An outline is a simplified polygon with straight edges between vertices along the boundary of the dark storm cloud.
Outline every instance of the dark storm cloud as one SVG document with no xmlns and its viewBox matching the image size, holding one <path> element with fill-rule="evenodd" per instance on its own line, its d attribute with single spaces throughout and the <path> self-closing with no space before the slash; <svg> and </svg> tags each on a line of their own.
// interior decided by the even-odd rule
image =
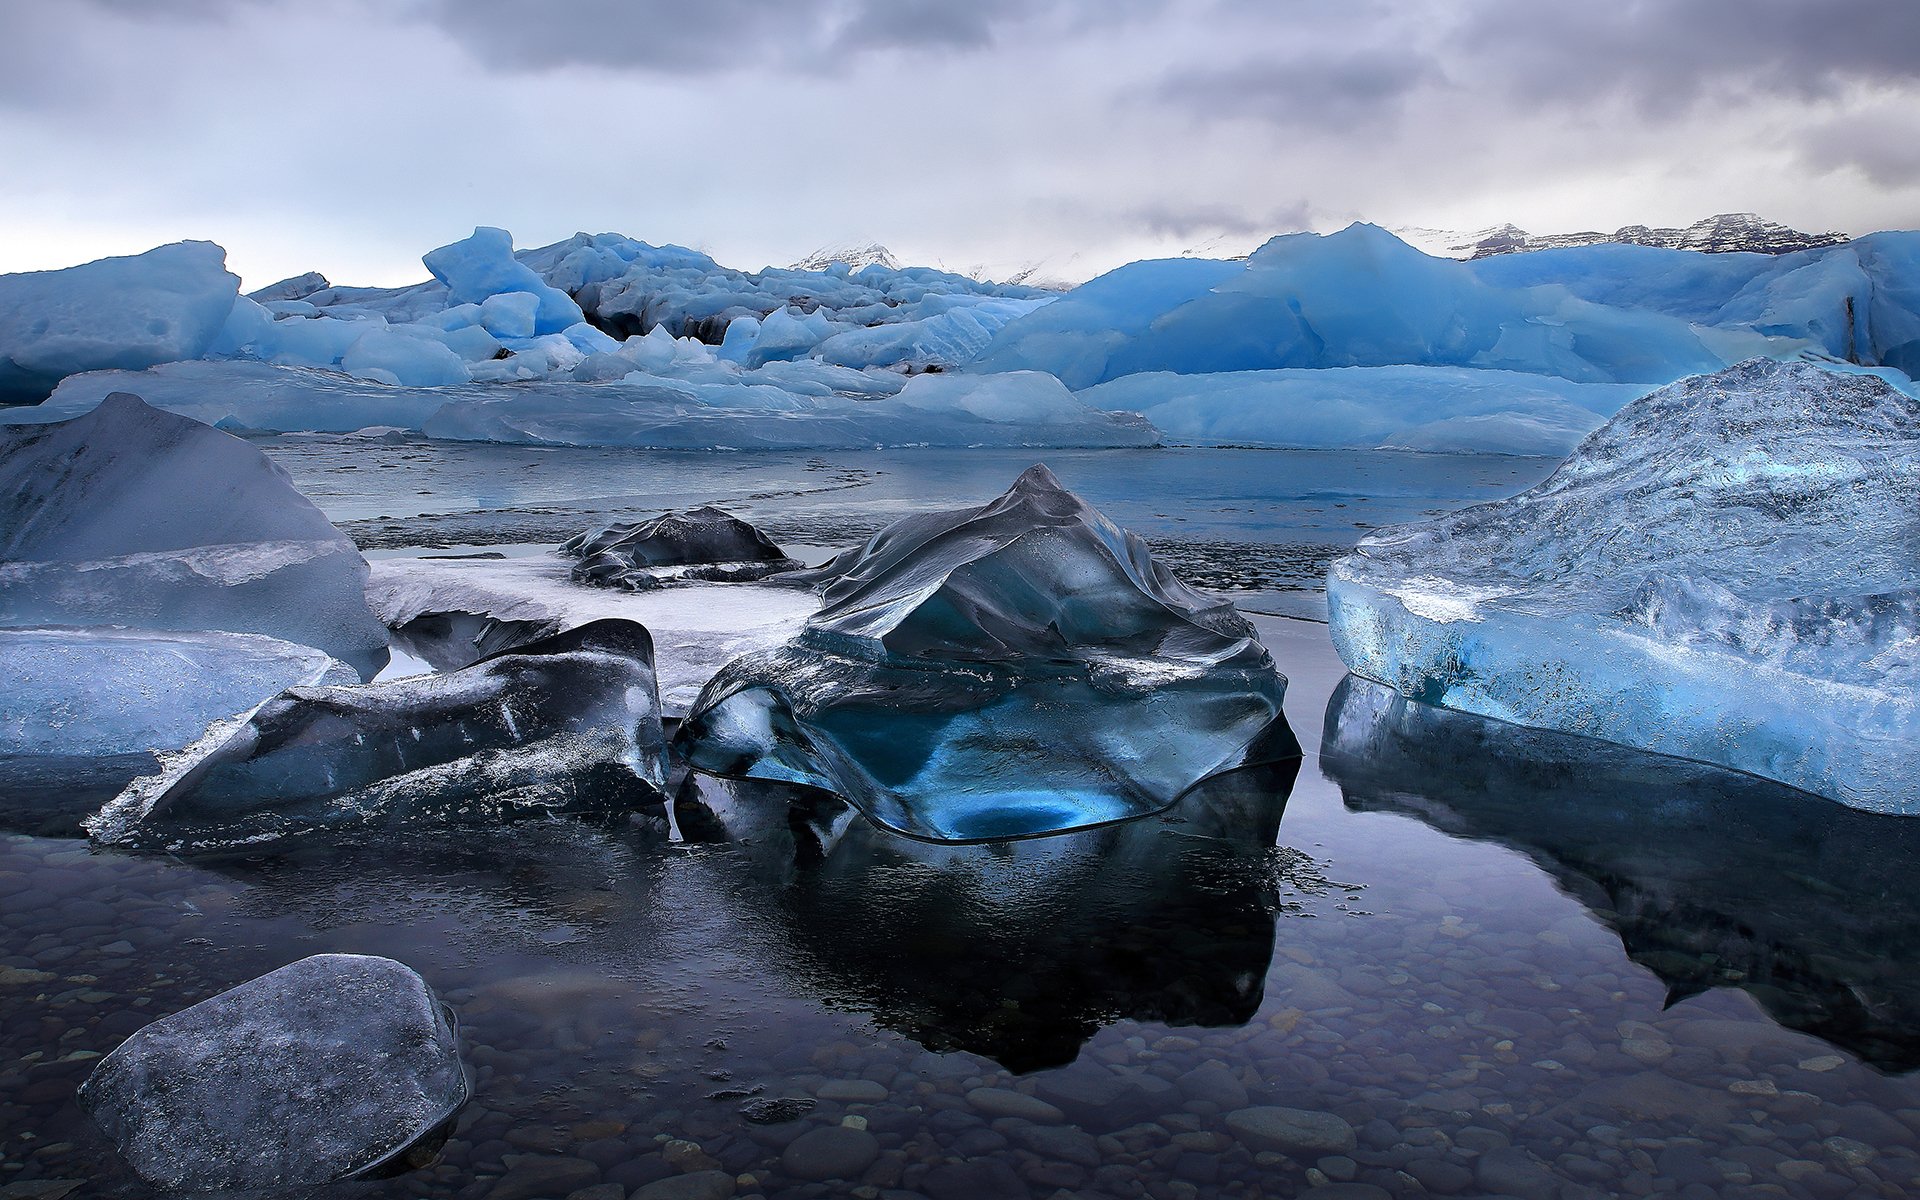
<svg viewBox="0 0 1920 1200">
<path fill-rule="evenodd" d="M 1535 0 L 1480 0 L 1463 8 L 1449 40 L 1451 51 L 1486 67 L 1506 94 L 1535 102 L 1574 103 L 1606 95 L 1625 97 L 1644 110 L 1695 103 L 1709 97 L 1822 99 L 1854 84 L 1910 84 L 1920 77 L 1920 7 L 1912 0 L 1633 0 L 1627 2 L 1545 6 Z"/>
<path fill-rule="evenodd" d="M 1323 7 L 1222 0 L 1216 10 L 1238 51 L 1231 60 L 1177 67 L 1165 72 L 1159 97 L 1202 117 L 1253 117 L 1292 128 L 1396 117 L 1420 89 L 1440 82 L 1473 94 L 1491 118 L 1535 106 L 1570 112 L 1606 100 L 1623 100 L 1647 120 L 1691 109 L 1702 102 L 1819 101 L 1857 86 L 1910 86 L 1920 79 L 1920 3 L 1915 0 L 1612 0 L 1608 2 L 1544 3 L 1540 0 L 1461 0 L 1422 11 L 1418 4 L 1334 12 Z"/>
</svg>

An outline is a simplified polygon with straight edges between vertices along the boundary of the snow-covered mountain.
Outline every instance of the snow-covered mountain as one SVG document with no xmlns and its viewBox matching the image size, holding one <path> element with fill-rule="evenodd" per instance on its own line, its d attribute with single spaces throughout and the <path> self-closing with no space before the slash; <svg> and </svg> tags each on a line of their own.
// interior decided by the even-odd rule
<svg viewBox="0 0 1920 1200">
<path fill-rule="evenodd" d="M 1851 240 L 1842 232 L 1807 233 L 1764 219 L 1754 213 L 1729 213 L 1708 217 L 1683 228 L 1656 228 L 1643 225 L 1628 225 L 1610 233 L 1596 231 L 1535 235 L 1510 223 L 1470 232 L 1408 227 L 1392 230 L 1403 240 L 1434 256 L 1476 260 L 1501 254 L 1609 243 L 1624 243 L 1712 253 L 1753 252 L 1776 255 L 1835 245 Z"/>
<path fill-rule="evenodd" d="M 791 266 L 791 270 L 824 271 L 835 262 L 844 263 L 855 272 L 868 266 L 877 265 L 889 270 L 898 270 L 902 265 L 887 247 L 878 243 L 855 243 L 822 247 Z"/>
</svg>

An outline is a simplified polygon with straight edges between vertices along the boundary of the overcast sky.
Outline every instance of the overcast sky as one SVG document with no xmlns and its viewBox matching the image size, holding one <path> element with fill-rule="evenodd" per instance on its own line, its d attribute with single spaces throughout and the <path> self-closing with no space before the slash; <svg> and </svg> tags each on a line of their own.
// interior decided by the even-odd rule
<svg viewBox="0 0 1920 1200">
<path fill-rule="evenodd" d="M 219 241 L 250 288 L 310 268 L 346 283 L 393 284 L 424 278 L 419 255 L 484 223 L 509 227 L 523 247 L 602 229 L 698 247 L 735 266 L 785 264 L 824 244 L 880 240 L 905 259 L 1003 275 L 1038 260 L 1047 274 L 1075 281 L 1122 262 L 1216 241 L 1238 250 L 1268 234 L 1353 221 L 1470 229 L 1510 220 L 1537 232 L 1687 222 L 1715 212 L 1751 209 L 1806 230 L 1920 226 L 1920 19 L 1913 0 L 570 0 L 0 0 L 0 271 L 53 267 L 193 236 Z"/>
</svg>

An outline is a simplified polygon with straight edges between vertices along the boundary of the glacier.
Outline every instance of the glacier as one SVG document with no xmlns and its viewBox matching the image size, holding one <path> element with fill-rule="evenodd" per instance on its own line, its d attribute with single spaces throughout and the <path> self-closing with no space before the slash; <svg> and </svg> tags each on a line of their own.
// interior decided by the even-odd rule
<svg viewBox="0 0 1920 1200">
<path fill-rule="evenodd" d="M 649 633 L 635 622 L 608 618 L 510 648 L 457 671 L 374 684 L 292 688 L 248 713 L 211 726 L 193 746 L 165 758 L 160 773 L 139 778 L 84 824 L 98 843 L 170 851 L 216 849 L 348 828 L 496 822 L 559 812 L 625 812 L 660 801 L 665 782 L 664 745 Z"/>
<path fill-rule="evenodd" d="M 489 226 L 422 256 L 431 279 L 400 288 L 340 287 L 313 272 L 237 297 L 211 243 L 186 243 L 140 255 L 207 258 L 192 337 L 149 338 L 127 323 L 194 324 L 149 316 L 147 300 L 119 310 L 86 273 L 129 271 L 133 258 L 71 268 L 82 282 L 56 286 L 36 276 L 0 276 L 0 350 L 46 324 L 6 295 L 50 288 L 112 311 L 79 323 L 75 353 L 26 358 L 16 399 L 52 398 L 38 408 L 0 410 L 0 424 L 71 418 L 117 389 L 233 430 L 342 433 L 379 424 L 449 439 L 636 448 L 763 449 L 989 445 L 1055 447 L 1185 444 L 1563 455 L 1602 418 L 1654 387 L 1752 357 L 1814 357 L 1920 371 L 1920 233 L 1889 232 L 1783 254 L 1707 253 L 1649 245 L 1598 243 L 1461 261 L 1431 257 L 1380 228 L 1360 223 L 1335 233 L 1275 237 L 1241 262 L 1190 258 L 1131 263 L 1064 294 L 885 263 L 739 271 L 694 250 L 604 233 L 516 252 L 509 232 Z M 981 388 L 1018 388 L 1018 403 L 987 403 Z M 921 383 L 934 375 L 1010 383 Z"/>
<path fill-rule="evenodd" d="M 1328 589 L 1331 634 L 1349 670 L 1423 702 L 1733 768 L 1876 813 L 1920 813 L 1920 530 L 1920 399 L 1877 373 L 1758 359 L 1669 386 L 1631 404 L 1585 441 L 1547 481 L 1508 500 L 1373 534 L 1331 568 Z"/>
<path fill-rule="evenodd" d="M 50 424 L 0 427 L 0 625 L 116 625 L 261 634 L 325 651 L 369 678 L 387 662 L 387 634 L 364 600 L 367 565 L 354 547 L 261 451 L 243 441 L 184 417 L 156 410 L 131 394 L 115 393 L 83 416 Z"/>
<path fill-rule="evenodd" d="M 135 256 L 108 258 L 61 270 L 0 275 L 0 404 L 29 403 L 42 399 L 67 375 L 98 369 L 137 369 L 163 362 L 196 358 L 208 351 L 234 306 L 240 279 L 225 269 L 225 251 L 211 242 L 188 241 L 166 245 Z"/>
<path fill-rule="evenodd" d="M 1037 465 L 984 507 L 905 517 L 815 572 L 826 602 L 790 643 L 731 662 L 705 687 L 674 742 L 692 768 L 718 776 L 798 783 L 842 795 L 878 825 L 915 837 L 956 842 L 1018 838 L 1095 826 L 1160 811 L 1208 775 L 1299 753 L 1280 708 L 1286 684 L 1245 619 L 1228 603 L 1193 592 L 1156 561 L 1138 538 L 1122 531 Z"/>
</svg>

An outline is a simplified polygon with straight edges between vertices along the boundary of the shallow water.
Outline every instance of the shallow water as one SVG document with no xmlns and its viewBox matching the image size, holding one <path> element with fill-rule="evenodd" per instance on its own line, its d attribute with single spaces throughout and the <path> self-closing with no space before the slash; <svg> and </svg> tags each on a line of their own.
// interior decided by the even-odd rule
<svg viewBox="0 0 1920 1200">
<path fill-rule="evenodd" d="M 484 1197 L 721 1195 L 990 1197 L 1286 1196 L 1325 1184 L 1324 1200 L 1401 1195 L 1910 1196 L 1920 1183 L 1920 974 L 1906 868 L 1920 851 L 1920 826 L 1846 810 L 1740 776 L 1399 704 L 1344 676 L 1321 625 L 1262 617 L 1262 635 L 1291 680 L 1285 708 L 1306 752 L 1297 767 L 1224 777 L 1160 818 L 1017 844 L 938 848 L 885 837 L 826 804 L 789 819 L 787 792 L 699 783 L 665 812 L 608 825 L 555 821 L 214 861 L 126 858 L 60 838 L 0 836 L 0 1191 L 38 1180 L 85 1181 L 74 1195 L 143 1196 L 71 1100 L 92 1059 L 147 1021 L 294 959 L 328 950 L 388 954 L 417 968 L 453 1006 L 477 1087 L 437 1165 L 393 1180 L 323 1189 L 320 1194 Z M 1331 1148 L 1262 1126 L 1263 1105 L 1333 1114 Z M 1104 462 L 1082 470 L 1092 498 L 1125 524 L 1146 524 L 1095 489 L 1125 485 L 1130 471 Z M 1011 474 L 983 467 L 948 503 L 996 492 Z M 1208 520 L 1253 539 L 1258 522 L 1224 514 Z M 1436 480 L 1459 500 L 1487 482 Z M 451 487 L 421 507 L 458 508 Z"/>
</svg>

